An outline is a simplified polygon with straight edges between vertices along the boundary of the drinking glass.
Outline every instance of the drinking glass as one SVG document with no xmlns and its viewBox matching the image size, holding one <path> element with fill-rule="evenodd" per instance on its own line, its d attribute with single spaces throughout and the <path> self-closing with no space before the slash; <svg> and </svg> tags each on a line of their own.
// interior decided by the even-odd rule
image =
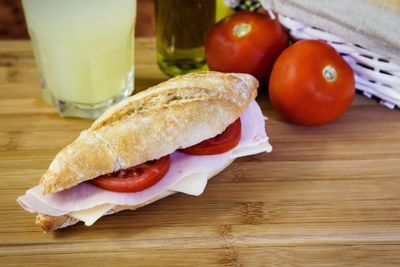
<svg viewBox="0 0 400 267">
<path fill-rule="evenodd" d="M 136 0 L 23 0 L 23 5 L 36 61 L 40 73 L 43 98 L 49 103 L 53 105 L 62 116 L 68 116 L 90 118 L 96 118 L 107 108 L 130 95 L 133 91 L 134 73 L 134 30 L 136 14 Z"/>
</svg>

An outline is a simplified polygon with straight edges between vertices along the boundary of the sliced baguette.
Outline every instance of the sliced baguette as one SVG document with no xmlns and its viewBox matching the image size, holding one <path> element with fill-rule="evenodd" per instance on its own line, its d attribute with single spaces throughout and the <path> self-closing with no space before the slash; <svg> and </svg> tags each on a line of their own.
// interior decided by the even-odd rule
<svg viewBox="0 0 400 267">
<path fill-rule="evenodd" d="M 220 133 L 230 124 L 238 118 L 256 96 L 258 84 L 257 80 L 250 75 L 244 74 L 209 72 L 200 72 L 176 77 L 139 93 L 112 107 L 96 120 L 90 128 L 82 132 L 78 138 L 59 152 L 42 178 L 40 182 L 44 190 L 44 194 L 57 192 L 94 178 L 100 175 L 126 168 L 167 155 L 180 148 L 191 146 Z M 39 215 L 37 222 L 41 225 L 58 225 L 62 220 Z"/>
<path fill-rule="evenodd" d="M 399 64 L 400 60 L 400 0 L 337 0 L 333 1 L 305 0 L 300 1 L 296 0 L 262 0 L 266 7 L 271 1 L 273 10 L 279 14 L 287 16 L 311 26 L 327 32 L 336 35 L 347 42 L 359 45 L 371 51 L 378 53 Z M 303 35 L 309 36 L 307 32 Z"/>
</svg>

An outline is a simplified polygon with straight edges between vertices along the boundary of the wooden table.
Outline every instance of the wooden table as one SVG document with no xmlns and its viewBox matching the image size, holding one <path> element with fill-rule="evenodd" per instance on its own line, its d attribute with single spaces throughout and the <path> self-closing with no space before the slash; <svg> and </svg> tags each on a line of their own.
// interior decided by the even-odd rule
<svg viewBox="0 0 400 267">
<path fill-rule="evenodd" d="M 36 184 L 55 154 L 78 135 L 80 131 L 92 124 L 89 120 L 61 118 L 41 100 L 37 75 L 29 42 L 1 41 L 0 47 L 0 266 L 54 265 L 61 266 L 92 266 L 100 260 L 106 266 L 130 266 L 134 265 L 153 266 L 239 266 L 305 266 L 396 266 L 400 266 L 400 114 L 398 110 L 391 111 L 361 96 L 357 96 L 351 110 L 337 122 L 321 127 L 299 127 L 285 123 L 266 101 L 265 96 L 258 98 L 268 118 L 267 130 L 274 148 L 273 152 L 239 159 L 210 182 L 204 194 L 199 197 L 177 194 L 134 212 L 123 212 L 103 218 L 90 228 L 80 224 L 61 231 L 44 234 L 33 224 L 34 216 L 22 210 L 15 201 L 17 197 Z M 138 39 L 136 49 L 136 88 L 140 90 L 166 79 L 156 66 L 152 39 Z"/>
</svg>

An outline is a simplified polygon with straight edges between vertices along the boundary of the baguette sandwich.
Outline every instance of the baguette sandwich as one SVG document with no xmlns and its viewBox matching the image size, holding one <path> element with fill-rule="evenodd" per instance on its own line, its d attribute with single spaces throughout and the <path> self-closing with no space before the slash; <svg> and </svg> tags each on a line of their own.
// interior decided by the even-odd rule
<svg viewBox="0 0 400 267">
<path fill-rule="evenodd" d="M 88 227 L 103 216 L 127 209 L 133 210 L 177 192 L 198 196 L 203 192 L 209 179 L 228 166 L 235 158 L 272 150 L 265 131 L 265 119 L 255 100 L 258 84 L 256 78 L 246 74 L 207 72 L 199 72 L 176 77 L 135 95 L 110 108 L 92 124 L 89 129 L 82 131 L 78 138 L 58 153 L 41 179 L 39 185 L 28 190 L 24 195 L 16 200 L 25 210 L 37 214 L 35 221 L 45 232 L 65 227 L 83 221 Z"/>
</svg>

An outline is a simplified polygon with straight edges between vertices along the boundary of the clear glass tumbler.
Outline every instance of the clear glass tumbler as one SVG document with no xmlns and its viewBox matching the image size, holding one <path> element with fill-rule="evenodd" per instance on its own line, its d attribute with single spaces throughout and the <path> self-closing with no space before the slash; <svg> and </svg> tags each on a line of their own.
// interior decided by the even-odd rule
<svg viewBox="0 0 400 267">
<path fill-rule="evenodd" d="M 23 0 L 23 5 L 37 65 L 40 73 L 43 97 L 48 103 L 53 105 L 62 116 L 68 116 L 90 118 L 96 118 L 107 108 L 130 95 L 133 91 L 134 73 L 134 30 L 136 14 L 136 0 Z"/>
</svg>

